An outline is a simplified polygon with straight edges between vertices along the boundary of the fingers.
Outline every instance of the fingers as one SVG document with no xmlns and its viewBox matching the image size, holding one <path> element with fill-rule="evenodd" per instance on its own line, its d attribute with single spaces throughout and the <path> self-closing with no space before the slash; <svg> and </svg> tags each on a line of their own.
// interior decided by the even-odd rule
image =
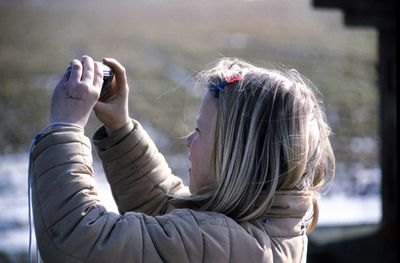
<svg viewBox="0 0 400 263">
<path fill-rule="evenodd" d="M 69 79 L 69 81 L 78 82 L 81 80 L 83 67 L 81 62 L 79 60 L 75 59 L 74 59 L 70 62 L 71 68 L 71 73 Z"/>
<path fill-rule="evenodd" d="M 107 65 L 113 69 L 115 74 L 115 80 L 119 83 L 127 83 L 126 72 L 125 68 L 116 60 L 112 58 L 104 58 L 103 61 L 103 63 Z"/>
<path fill-rule="evenodd" d="M 91 84 L 93 84 L 94 72 L 95 68 L 93 59 L 91 57 L 87 56 L 83 56 L 82 59 L 83 66 L 83 70 L 82 74 L 81 81 L 84 82 Z"/>
<path fill-rule="evenodd" d="M 96 87 L 101 88 L 103 83 L 103 67 L 102 63 L 98 62 L 94 62 L 94 74 L 93 85 Z"/>
<path fill-rule="evenodd" d="M 71 70 L 69 69 L 67 69 L 63 74 L 60 79 L 58 83 L 58 85 L 62 85 L 60 84 L 67 82 L 69 79 L 71 74 Z"/>
<path fill-rule="evenodd" d="M 71 67 L 65 72 L 62 78 L 63 80 L 68 81 L 74 82 L 85 83 L 89 86 L 93 85 L 98 88 L 101 88 L 103 81 L 103 72 L 102 63 L 94 61 L 91 57 L 84 55 L 81 60 L 73 59 L 70 63 Z"/>
</svg>

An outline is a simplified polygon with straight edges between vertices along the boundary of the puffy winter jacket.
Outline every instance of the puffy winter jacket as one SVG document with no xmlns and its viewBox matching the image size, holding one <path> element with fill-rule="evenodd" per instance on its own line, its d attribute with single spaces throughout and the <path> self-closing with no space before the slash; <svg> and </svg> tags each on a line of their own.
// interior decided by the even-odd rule
<svg viewBox="0 0 400 263">
<path fill-rule="evenodd" d="M 72 127 L 63 127 L 41 134 L 31 154 L 32 164 L 32 195 L 35 230 L 42 259 L 47 263 L 56 262 L 186 262 L 305 262 L 307 249 L 307 238 L 305 232 L 304 217 L 312 202 L 312 195 L 308 192 L 277 192 L 271 210 L 261 221 L 238 223 L 223 214 L 212 212 L 203 212 L 190 209 L 175 209 L 169 202 L 168 194 L 185 194 L 186 189 L 179 178 L 173 175 L 164 158 L 158 151 L 153 142 L 138 122 L 133 121 L 107 138 L 104 128 L 99 129 L 94 137 L 94 143 L 97 147 L 120 214 L 108 212 L 98 199 L 93 175 L 91 145 L 90 141 L 79 129 Z"/>
</svg>

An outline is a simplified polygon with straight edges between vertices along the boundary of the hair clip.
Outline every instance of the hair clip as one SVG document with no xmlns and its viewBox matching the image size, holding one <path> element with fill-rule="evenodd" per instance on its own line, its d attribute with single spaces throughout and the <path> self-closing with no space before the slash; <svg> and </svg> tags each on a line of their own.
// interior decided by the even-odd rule
<svg viewBox="0 0 400 263">
<path fill-rule="evenodd" d="M 223 81 L 217 85 L 214 86 L 210 88 L 210 91 L 214 92 L 214 97 L 219 97 L 219 92 L 223 90 L 227 85 L 240 81 L 242 79 L 241 72 L 239 66 L 235 65 L 227 72 L 227 73 L 224 81 Z"/>
</svg>

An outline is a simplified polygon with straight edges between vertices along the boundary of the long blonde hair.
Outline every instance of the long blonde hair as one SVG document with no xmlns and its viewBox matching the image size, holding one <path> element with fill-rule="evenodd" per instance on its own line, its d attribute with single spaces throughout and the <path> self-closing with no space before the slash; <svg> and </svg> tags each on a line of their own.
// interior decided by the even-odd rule
<svg viewBox="0 0 400 263">
<path fill-rule="evenodd" d="M 210 89 L 225 81 L 227 72 L 233 67 L 240 68 L 241 80 L 224 88 L 215 100 L 217 106 L 210 159 L 211 168 L 216 176 L 216 184 L 208 190 L 206 194 L 193 199 L 199 201 L 199 209 L 203 210 L 220 212 L 240 222 L 259 219 L 270 209 L 276 190 L 316 191 L 328 183 L 334 177 L 334 157 L 329 140 L 330 132 L 322 106 L 311 89 L 313 85 L 306 80 L 295 70 L 269 70 L 257 67 L 237 59 L 226 58 L 219 61 L 216 66 L 200 73 L 198 82 Z M 309 229 L 314 227 L 318 218 L 318 207 L 315 199 L 313 220 Z M 261 204 L 258 199 L 263 192 L 263 199 Z"/>
</svg>

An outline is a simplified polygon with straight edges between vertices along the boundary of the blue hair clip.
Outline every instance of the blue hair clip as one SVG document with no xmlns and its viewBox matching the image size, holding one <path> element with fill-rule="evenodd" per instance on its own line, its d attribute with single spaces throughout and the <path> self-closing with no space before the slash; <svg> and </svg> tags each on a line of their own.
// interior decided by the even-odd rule
<svg viewBox="0 0 400 263">
<path fill-rule="evenodd" d="M 218 98 L 219 96 L 219 92 L 223 90 L 223 88 L 225 88 L 228 84 L 228 83 L 225 79 L 224 81 L 217 85 L 212 87 L 210 90 L 210 91 L 214 92 L 214 97 Z"/>
</svg>

